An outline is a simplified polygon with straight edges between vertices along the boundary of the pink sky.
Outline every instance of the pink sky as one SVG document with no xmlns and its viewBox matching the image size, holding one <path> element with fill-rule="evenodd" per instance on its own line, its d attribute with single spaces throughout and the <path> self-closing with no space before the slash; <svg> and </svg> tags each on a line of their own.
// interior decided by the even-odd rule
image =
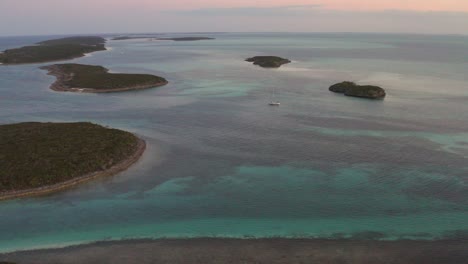
<svg viewBox="0 0 468 264">
<path fill-rule="evenodd" d="M 113 3 L 112 5 L 117 6 L 120 4 L 124 6 L 135 6 L 136 2 L 149 8 L 176 9 L 218 8 L 241 7 L 263 7 L 280 6 L 303 5 L 321 5 L 326 8 L 344 10 L 400 10 L 425 11 L 457 11 L 468 12 L 468 0 L 258 0 L 254 1 L 250 0 L 173 0 L 169 1 L 141 0 L 135 0 L 131 1 L 125 0 L 102 0 L 98 3 Z"/>
<path fill-rule="evenodd" d="M 202 9 L 208 8 L 259 7 L 266 8 L 270 7 L 291 6 L 320 5 L 323 9 L 354 11 L 373 11 L 396 10 L 421 11 L 437 11 L 468 12 L 468 0 L 254 0 L 256 1 L 248 0 L 84 0 L 74 1 L 52 0 L 31 1 L 29 0 L 0 0 L 0 16 L 2 11 L 6 12 L 12 9 L 27 13 L 35 13 L 48 10 L 57 12 L 64 11 L 76 11 L 87 10 L 92 11 L 125 12 L 125 10 L 144 10 L 159 11 L 170 10 L 175 11 L 179 10 Z"/>
<path fill-rule="evenodd" d="M 3 5 L 8 6 L 14 6 L 26 9 L 47 8 L 51 5 L 55 6 L 55 9 L 90 6 L 100 9 L 109 9 L 107 10 L 126 8 L 145 8 L 163 10 L 170 10 L 212 8 L 247 7 L 267 7 L 282 6 L 305 5 L 320 5 L 328 9 L 348 10 L 352 11 L 356 10 L 363 11 L 370 10 L 374 11 L 379 10 L 401 10 L 424 11 L 447 11 L 468 12 L 468 0 L 254 0 L 256 1 L 248 0 L 86 0 L 74 1 L 52 0 L 31 1 L 29 0 L 0 0 L 0 9 Z"/>
<path fill-rule="evenodd" d="M 74 1 L 62 0 L 0 0 L 0 35 L 43 34 L 122 32 L 179 32 L 202 31 L 233 31 L 237 32 L 254 31 L 343 32 L 395 32 L 453 34 L 468 34 L 468 0 L 78 0 Z M 297 6 L 310 6 L 307 8 L 290 8 Z"/>
</svg>

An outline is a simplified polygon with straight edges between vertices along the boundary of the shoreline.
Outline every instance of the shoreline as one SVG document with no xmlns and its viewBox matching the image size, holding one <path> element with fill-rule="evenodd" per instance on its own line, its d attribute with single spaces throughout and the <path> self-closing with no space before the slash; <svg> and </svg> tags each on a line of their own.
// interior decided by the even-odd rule
<svg viewBox="0 0 468 264">
<path fill-rule="evenodd" d="M 12 66 L 19 65 L 17 66 L 25 65 L 38 64 L 49 63 L 62 62 L 66 61 L 73 60 L 86 57 L 86 54 L 91 54 L 97 52 L 101 52 L 108 51 L 108 50 L 105 46 L 104 50 L 100 50 L 94 51 L 88 53 L 84 53 L 80 55 L 73 56 L 61 59 L 54 60 L 50 60 L 37 62 L 17 63 L 0 63 L 0 65 L 11 66 Z"/>
<path fill-rule="evenodd" d="M 160 87 L 168 84 L 168 81 L 149 84 L 128 87 L 116 88 L 105 89 L 85 88 L 67 87 L 64 83 L 74 77 L 68 74 L 63 73 L 56 65 L 51 65 L 47 66 L 40 67 L 40 69 L 48 71 L 47 75 L 56 76 L 56 81 L 51 84 L 49 88 L 52 90 L 59 92 L 65 92 L 88 93 L 108 93 L 117 92 L 146 89 Z"/>
<path fill-rule="evenodd" d="M 61 248 L 16 251 L 8 253 L 0 253 L 0 261 L 12 261 L 20 263 L 40 263 L 45 260 L 55 263 L 151 263 L 311 263 L 420 263 L 426 264 L 439 263 L 449 264 L 454 263 L 460 264 L 468 258 L 468 251 L 464 250 L 468 247 L 468 240 L 441 240 L 429 241 L 413 240 L 383 241 L 340 239 L 262 238 L 255 239 L 211 238 L 188 238 L 186 239 L 143 239 L 112 241 L 104 241 Z"/>
<path fill-rule="evenodd" d="M 38 188 L 15 191 L 11 191 L 0 193 L 0 201 L 21 198 L 44 195 L 65 190 L 101 177 L 113 176 L 117 174 L 126 170 L 139 160 L 144 153 L 146 148 L 146 143 L 142 138 L 137 137 L 138 141 L 136 151 L 130 156 L 128 158 L 106 170 L 92 172 L 87 174 L 64 182 Z"/>
</svg>

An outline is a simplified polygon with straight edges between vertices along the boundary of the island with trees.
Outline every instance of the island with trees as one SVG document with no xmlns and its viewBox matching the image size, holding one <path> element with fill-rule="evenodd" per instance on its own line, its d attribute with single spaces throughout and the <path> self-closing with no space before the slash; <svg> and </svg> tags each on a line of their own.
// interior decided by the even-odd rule
<svg viewBox="0 0 468 264">
<path fill-rule="evenodd" d="M 42 63 L 47 62 L 72 59 L 82 57 L 89 53 L 106 50 L 105 45 L 106 40 L 102 37 L 90 36 L 80 36 L 78 37 L 71 37 L 49 40 L 37 43 L 36 45 L 26 46 L 20 48 L 8 49 L 1 53 L 0 54 L 0 63 L 7 65 L 12 64 Z"/>
<path fill-rule="evenodd" d="M 109 73 L 107 68 L 100 66 L 77 64 L 57 64 L 41 67 L 41 69 L 48 70 L 48 74 L 56 77 L 58 79 L 49 87 L 53 90 L 60 91 L 96 93 L 120 92 L 123 91 L 144 89 L 162 86 L 169 82 L 165 79 L 158 76 L 147 74 Z"/>
<path fill-rule="evenodd" d="M 285 64 L 291 63 L 292 62 L 288 59 L 283 58 L 275 56 L 257 56 L 246 59 L 247 62 L 253 62 L 254 65 L 257 65 L 264 68 L 278 68 Z"/>
<path fill-rule="evenodd" d="M 329 87 L 329 91 L 336 93 L 341 93 L 347 96 L 358 97 L 372 99 L 383 99 L 386 97 L 386 93 L 384 89 L 380 87 L 371 85 L 359 85 L 353 82 L 346 81 L 339 83 L 335 84 Z"/>
<path fill-rule="evenodd" d="M 125 170 L 137 161 L 142 155 L 146 146 L 145 141 L 131 133 L 115 129 L 108 128 L 87 122 L 75 123 L 41 123 L 32 122 L 14 124 L 0 125 L 0 182 L 0 200 L 28 196 L 40 195 L 65 189 L 102 176 L 110 176 Z"/>
</svg>

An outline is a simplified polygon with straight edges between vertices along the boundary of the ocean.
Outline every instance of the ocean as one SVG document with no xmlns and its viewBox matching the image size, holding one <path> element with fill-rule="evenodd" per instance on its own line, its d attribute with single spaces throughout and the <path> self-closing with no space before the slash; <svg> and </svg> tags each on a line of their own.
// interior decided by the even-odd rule
<svg viewBox="0 0 468 264">
<path fill-rule="evenodd" d="M 224 237 L 287 237 L 373 239 L 386 240 L 415 239 L 428 240 L 468 236 L 468 36 L 400 35 L 394 34 L 296 33 L 205 33 L 216 40 L 185 42 L 135 40 L 107 41 L 108 50 L 71 61 L 77 63 L 101 65 L 115 72 L 150 73 L 169 79 L 169 85 L 153 89 L 109 94 L 56 93 L 47 87 L 55 80 L 38 67 L 51 63 L 0 67 L 0 124 L 30 121 L 47 122 L 67 122 L 88 121 L 133 132 L 147 141 L 148 148 L 141 160 L 127 171 L 112 177 L 100 179 L 66 191 L 46 196 L 0 202 L 0 252 L 40 248 L 49 248 L 108 240 L 141 238 Z M 388 92 L 385 100 L 370 100 L 348 97 L 327 91 L 330 85 L 346 80 L 381 86 Z M 290 58 L 293 62 L 278 69 L 264 69 L 243 61 L 255 55 L 274 55 Z M 0 50 L 26 45 L 58 36 L 0 37 Z M 272 91 L 282 106 L 268 106 Z"/>
</svg>

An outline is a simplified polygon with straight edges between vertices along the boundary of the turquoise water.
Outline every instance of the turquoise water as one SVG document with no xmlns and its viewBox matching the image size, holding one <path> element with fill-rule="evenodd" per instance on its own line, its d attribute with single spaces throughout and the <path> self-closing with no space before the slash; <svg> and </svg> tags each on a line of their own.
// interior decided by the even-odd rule
<svg viewBox="0 0 468 264">
<path fill-rule="evenodd" d="M 468 228 L 468 62 L 468 38 L 455 36 L 384 35 L 359 34 L 213 34 L 214 41 L 187 42 L 109 41 L 110 50 L 74 60 L 74 62 L 103 65 L 115 72 L 141 72 L 157 74 L 167 78 L 171 84 L 160 88 L 134 92 L 101 95 L 56 93 L 47 88 L 54 79 L 37 68 L 42 65 L 0 66 L 0 123 L 30 121 L 90 121 L 134 132 L 147 140 L 148 150 L 140 161 L 126 172 L 53 195 L 0 202 L 0 252 L 37 248 L 56 247 L 98 241 L 134 238 L 187 237 L 211 236 L 220 237 L 307 237 L 389 239 L 433 239 L 466 235 Z M 328 85 L 344 80 L 383 85 L 389 96 L 383 101 L 370 101 L 328 93 Z M 242 61 L 247 56 L 270 54 L 288 57 L 294 62 L 277 70 L 260 69 Z M 52 38 L 44 37 L 0 38 L 0 50 Z M 269 108 L 267 104 L 273 88 L 282 104 L 279 108 Z"/>
</svg>

